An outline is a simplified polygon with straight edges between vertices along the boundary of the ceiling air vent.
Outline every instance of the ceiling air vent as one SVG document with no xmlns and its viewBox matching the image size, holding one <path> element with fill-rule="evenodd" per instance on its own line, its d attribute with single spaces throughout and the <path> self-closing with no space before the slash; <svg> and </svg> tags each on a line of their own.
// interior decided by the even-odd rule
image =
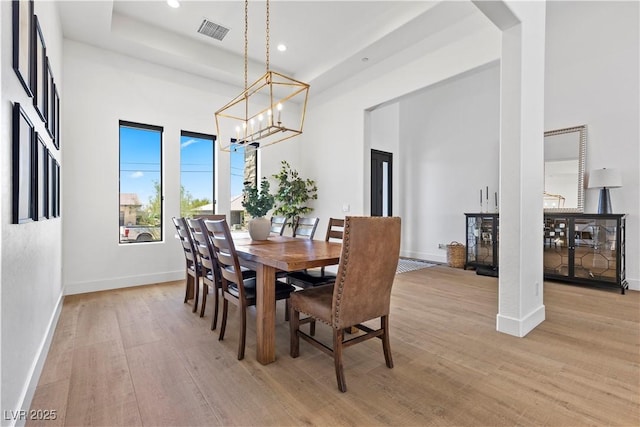
<svg viewBox="0 0 640 427">
<path fill-rule="evenodd" d="M 204 19 L 199 28 L 197 32 L 213 38 L 217 40 L 222 41 L 227 34 L 229 29 L 208 20 Z"/>
</svg>

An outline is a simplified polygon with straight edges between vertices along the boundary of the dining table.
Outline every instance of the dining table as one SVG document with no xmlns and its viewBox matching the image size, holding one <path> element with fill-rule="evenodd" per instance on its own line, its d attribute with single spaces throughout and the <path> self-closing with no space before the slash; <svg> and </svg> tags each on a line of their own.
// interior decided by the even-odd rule
<svg viewBox="0 0 640 427">
<path fill-rule="evenodd" d="M 342 247 L 341 243 L 274 235 L 270 235 L 267 240 L 254 240 L 245 237 L 239 238 L 234 238 L 234 244 L 241 265 L 256 271 L 256 292 L 257 296 L 256 309 L 257 360 L 262 364 L 268 364 L 276 361 L 275 340 L 275 330 L 276 308 L 275 290 L 276 272 L 281 271 L 289 272 L 317 267 L 321 267 L 338 264 Z"/>
</svg>

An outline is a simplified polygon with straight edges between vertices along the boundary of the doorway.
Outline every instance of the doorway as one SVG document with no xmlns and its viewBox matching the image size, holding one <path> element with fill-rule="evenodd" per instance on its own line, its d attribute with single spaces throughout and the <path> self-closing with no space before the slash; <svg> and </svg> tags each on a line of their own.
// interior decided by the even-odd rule
<svg viewBox="0 0 640 427">
<path fill-rule="evenodd" d="M 392 167 L 393 155 L 392 153 L 371 149 L 371 216 L 392 216 Z"/>
</svg>

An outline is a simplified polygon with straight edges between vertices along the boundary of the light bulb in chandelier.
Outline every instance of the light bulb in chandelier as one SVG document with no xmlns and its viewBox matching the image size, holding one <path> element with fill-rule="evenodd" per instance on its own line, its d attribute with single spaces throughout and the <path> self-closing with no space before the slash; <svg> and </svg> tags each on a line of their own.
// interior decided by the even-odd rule
<svg viewBox="0 0 640 427">
<path fill-rule="evenodd" d="M 279 103 L 277 104 L 278 116 L 278 126 L 281 126 L 282 121 L 281 118 L 281 114 L 283 107 L 281 103 Z"/>
</svg>

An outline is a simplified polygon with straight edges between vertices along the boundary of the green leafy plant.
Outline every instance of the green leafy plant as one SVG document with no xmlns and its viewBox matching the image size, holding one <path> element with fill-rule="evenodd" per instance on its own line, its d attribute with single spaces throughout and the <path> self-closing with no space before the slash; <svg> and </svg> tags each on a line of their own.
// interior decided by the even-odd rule
<svg viewBox="0 0 640 427">
<path fill-rule="evenodd" d="M 274 214 L 284 216 L 287 220 L 287 225 L 292 225 L 296 218 L 310 213 L 313 209 L 307 205 L 307 201 L 317 199 L 317 187 L 315 181 L 310 179 L 302 179 L 297 171 L 292 168 L 284 159 L 281 163 L 281 170 L 272 176 L 278 180 L 278 189 L 275 198 L 277 205 Z"/>
<path fill-rule="evenodd" d="M 273 208 L 274 204 L 274 196 L 269 193 L 270 185 L 266 177 L 262 177 L 260 184 L 260 190 L 255 186 L 247 183 L 244 188 L 244 193 L 242 205 L 244 207 L 248 214 L 255 218 L 257 218 L 265 216 L 269 210 Z"/>
</svg>

